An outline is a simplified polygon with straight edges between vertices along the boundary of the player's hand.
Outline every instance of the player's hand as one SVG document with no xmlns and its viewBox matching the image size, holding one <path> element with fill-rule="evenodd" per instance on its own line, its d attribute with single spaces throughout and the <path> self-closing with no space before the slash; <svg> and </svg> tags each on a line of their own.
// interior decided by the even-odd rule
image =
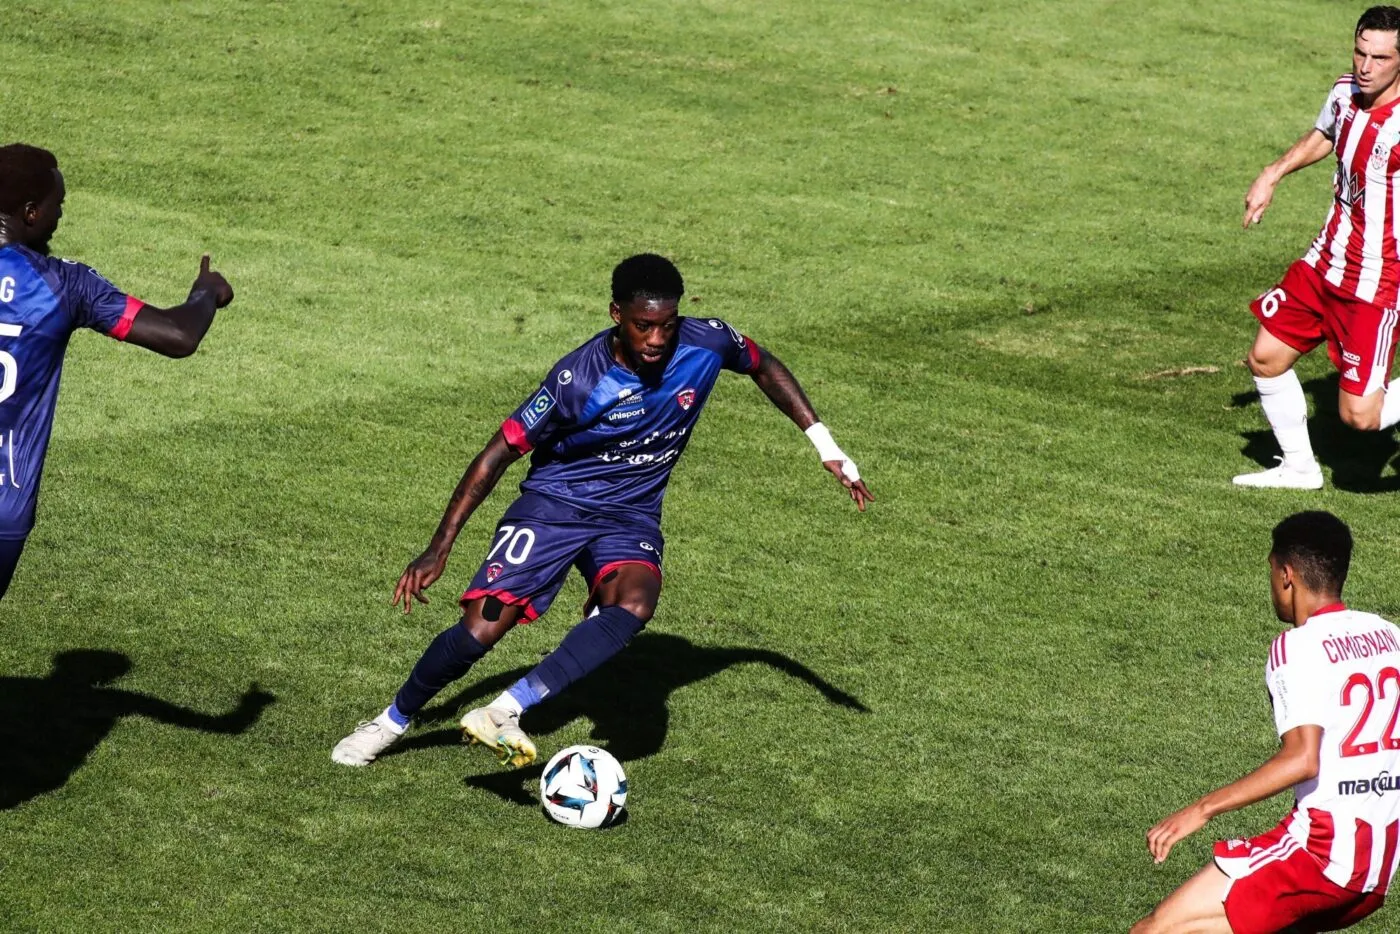
<svg viewBox="0 0 1400 934">
<path fill-rule="evenodd" d="M 206 291 L 212 294 L 215 298 L 217 308 L 222 308 L 230 304 L 234 296 L 233 289 L 221 273 L 210 269 L 210 256 L 206 254 L 201 259 L 200 270 L 192 287 L 191 293 Z"/>
<path fill-rule="evenodd" d="M 1260 223 L 1262 217 L 1272 200 L 1276 183 L 1267 173 L 1263 173 L 1254 181 L 1246 195 L 1243 225 L 1245 229 L 1252 225 Z"/>
<path fill-rule="evenodd" d="M 1198 802 L 1191 805 L 1167 817 L 1148 831 L 1147 838 L 1147 845 L 1155 863 L 1159 864 L 1165 861 L 1174 845 L 1181 840 L 1201 829 L 1210 820 Z"/>
<path fill-rule="evenodd" d="M 867 503 L 872 503 L 875 499 L 862 480 L 858 479 L 853 480 L 846 476 L 844 468 L 845 462 L 837 460 L 823 461 L 823 466 L 835 476 L 847 490 L 860 511 L 864 511 Z"/>
<path fill-rule="evenodd" d="M 399 580 L 390 606 L 402 604 L 404 614 L 410 613 L 413 599 L 425 605 L 430 602 L 421 593 L 439 578 L 443 572 L 446 562 L 446 555 L 440 555 L 430 548 L 408 565 Z"/>
</svg>

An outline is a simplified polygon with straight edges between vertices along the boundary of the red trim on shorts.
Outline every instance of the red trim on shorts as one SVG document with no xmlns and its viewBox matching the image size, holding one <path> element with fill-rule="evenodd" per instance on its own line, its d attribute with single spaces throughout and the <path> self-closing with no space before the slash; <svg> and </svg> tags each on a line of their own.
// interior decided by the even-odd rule
<svg viewBox="0 0 1400 934">
<path fill-rule="evenodd" d="M 658 565 L 653 562 L 642 559 L 623 559 L 605 564 L 595 575 L 590 585 L 590 601 L 593 593 L 597 588 L 602 578 L 608 573 L 623 565 L 638 564 L 648 567 L 660 582 L 663 578 L 662 573 Z"/>
<path fill-rule="evenodd" d="M 518 453 L 522 455 L 528 453 L 533 447 L 528 439 L 523 425 L 514 418 L 510 418 L 502 423 L 501 430 L 509 446 Z"/>
<path fill-rule="evenodd" d="M 127 295 L 125 309 L 122 316 L 109 332 L 109 336 L 120 341 L 125 341 L 136 316 L 146 303 L 132 296 Z"/>
<path fill-rule="evenodd" d="M 479 588 L 466 591 L 459 600 L 459 604 L 465 608 L 465 604 L 470 601 L 485 596 L 493 596 L 509 606 L 522 606 L 524 611 L 522 623 L 529 623 L 539 618 L 540 614 L 534 607 L 530 597 L 518 597 L 504 590 L 488 588 Z"/>
</svg>

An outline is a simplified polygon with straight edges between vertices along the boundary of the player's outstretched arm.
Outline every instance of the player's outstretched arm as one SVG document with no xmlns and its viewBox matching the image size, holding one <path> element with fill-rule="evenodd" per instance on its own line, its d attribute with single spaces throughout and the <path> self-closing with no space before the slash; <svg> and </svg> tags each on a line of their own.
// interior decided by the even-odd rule
<svg viewBox="0 0 1400 934">
<path fill-rule="evenodd" d="M 759 365 L 752 374 L 752 379 L 779 410 L 795 422 L 814 443 L 825 467 L 841 482 L 861 511 L 875 499 L 860 477 L 855 464 L 834 442 L 829 431 L 820 422 L 811 404 L 794 376 L 783 363 L 766 350 L 761 349 Z"/>
<path fill-rule="evenodd" d="M 502 431 L 498 430 L 487 445 L 471 462 L 453 493 L 441 522 L 426 550 L 406 568 L 398 582 L 391 605 L 402 604 L 404 613 L 409 613 L 414 600 L 424 604 L 430 602 L 421 593 L 440 577 L 459 532 L 471 515 L 490 493 L 505 472 L 521 455 L 509 446 Z"/>
<path fill-rule="evenodd" d="M 1243 226 L 1247 228 L 1260 222 L 1272 199 L 1276 186 L 1286 175 L 1320 161 L 1332 152 L 1333 142 L 1315 127 L 1298 140 L 1285 154 L 1265 168 L 1255 180 L 1246 194 Z"/>
<path fill-rule="evenodd" d="M 1236 810 L 1273 796 L 1317 775 L 1319 767 L 1319 751 L 1323 732 L 1320 726 L 1304 724 L 1283 734 L 1280 750 L 1259 768 L 1233 783 L 1210 793 L 1187 807 L 1165 818 L 1147 833 L 1147 846 L 1156 864 L 1163 862 L 1177 842 L 1200 829 L 1210 820 L 1220 814 Z"/>
<path fill-rule="evenodd" d="M 220 273 L 210 269 L 210 258 L 207 254 L 202 257 L 199 271 L 186 302 L 166 310 L 146 305 L 135 316 L 125 340 L 172 358 L 188 357 L 197 349 L 212 323 L 217 309 L 225 307 L 233 300 L 234 294 L 230 285 Z"/>
</svg>

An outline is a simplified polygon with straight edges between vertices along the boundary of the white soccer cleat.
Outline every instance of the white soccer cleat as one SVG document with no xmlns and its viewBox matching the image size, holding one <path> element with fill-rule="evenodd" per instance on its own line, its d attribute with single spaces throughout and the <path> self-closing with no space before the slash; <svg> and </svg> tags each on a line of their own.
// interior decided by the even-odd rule
<svg viewBox="0 0 1400 934">
<path fill-rule="evenodd" d="M 396 726 L 382 713 L 372 721 L 361 721 L 353 731 L 336 744 L 331 753 L 332 761 L 342 765 L 360 767 L 368 765 L 403 736 L 403 731 L 396 731 Z"/>
<path fill-rule="evenodd" d="M 1275 467 L 1260 471 L 1238 475 L 1233 478 L 1233 483 L 1239 486 L 1259 488 L 1314 490 L 1321 489 L 1324 485 L 1323 474 L 1315 462 L 1309 470 L 1299 470 L 1288 465 L 1280 459 L 1280 463 Z"/>
<path fill-rule="evenodd" d="M 503 764 L 518 767 L 529 765 L 538 757 L 535 744 L 519 726 L 519 716 L 512 711 L 493 707 L 484 707 L 471 710 L 462 719 L 460 724 L 465 737 L 473 744 L 479 743 L 492 749 Z"/>
</svg>

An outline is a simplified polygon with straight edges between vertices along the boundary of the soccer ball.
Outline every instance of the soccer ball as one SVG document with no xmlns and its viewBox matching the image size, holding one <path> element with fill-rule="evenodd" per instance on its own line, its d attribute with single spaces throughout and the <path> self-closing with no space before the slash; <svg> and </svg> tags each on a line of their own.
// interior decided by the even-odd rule
<svg viewBox="0 0 1400 934">
<path fill-rule="evenodd" d="M 627 779 L 619 762 L 606 751 L 593 746 L 577 745 L 560 750 L 546 765 L 541 776 L 540 796 L 544 811 L 553 821 L 570 826 L 584 828 L 601 828 L 617 822 L 622 813 L 627 793 Z"/>
</svg>

